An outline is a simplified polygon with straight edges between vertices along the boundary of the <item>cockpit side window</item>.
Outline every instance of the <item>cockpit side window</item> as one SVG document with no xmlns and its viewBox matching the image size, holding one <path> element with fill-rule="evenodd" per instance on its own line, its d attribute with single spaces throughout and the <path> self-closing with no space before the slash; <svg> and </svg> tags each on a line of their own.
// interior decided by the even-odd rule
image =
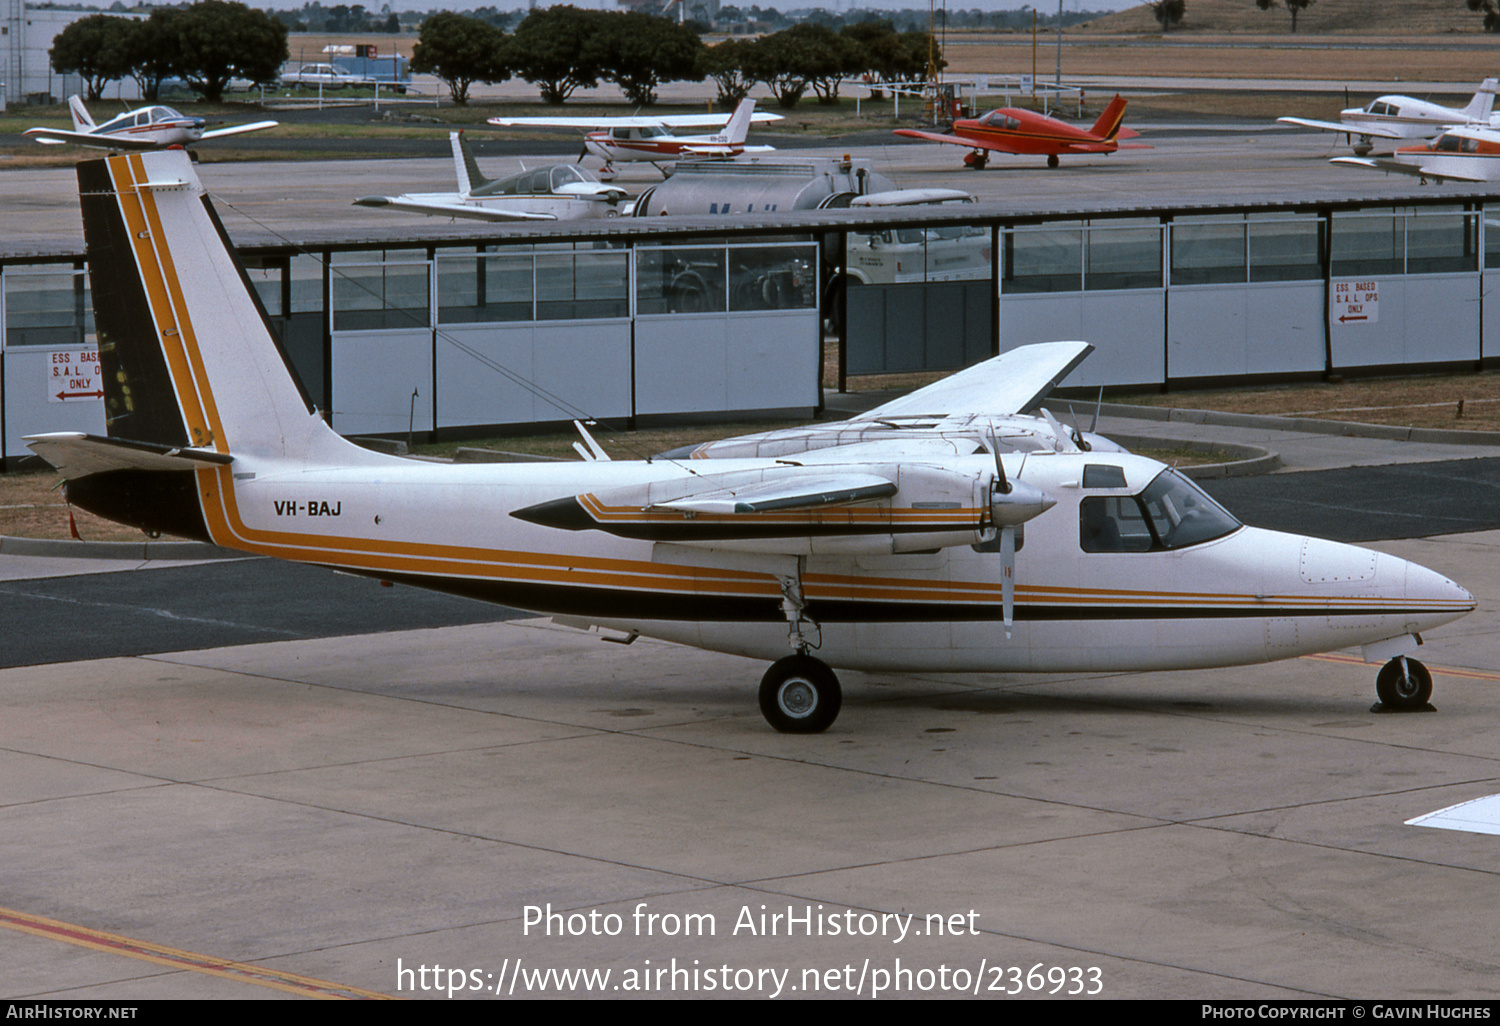
<svg viewBox="0 0 1500 1026">
<path fill-rule="evenodd" d="M 1083 551 L 1092 553 L 1176 550 L 1225 536 L 1241 527 L 1239 522 L 1190 481 L 1171 470 L 1163 470 L 1141 494 L 1133 496 L 1087 496 L 1080 502 L 1080 544 Z"/>
</svg>

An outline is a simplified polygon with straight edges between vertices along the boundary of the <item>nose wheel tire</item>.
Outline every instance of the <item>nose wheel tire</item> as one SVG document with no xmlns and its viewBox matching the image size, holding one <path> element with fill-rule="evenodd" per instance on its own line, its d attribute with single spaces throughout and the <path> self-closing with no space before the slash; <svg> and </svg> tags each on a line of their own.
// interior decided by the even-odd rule
<svg viewBox="0 0 1500 1026">
<path fill-rule="evenodd" d="M 1426 667 L 1418 660 L 1397 658 L 1390 661 L 1381 669 L 1377 677 L 1377 693 L 1380 700 L 1380 707 L 1385 711 L 1407 712 L 1426 709 L 1432 692 L 1432 678 Z"/>
<path fill-rule="evenodd" d="M 783 733 L 819 733 L 827 729 L 837 717 L 842 702 L 841 688 L 834 672 L 823 662 L 813 657 L 799 654 L 786 656 L 775 663 L 766 671 L 760 686 L 759 703 L 763 716 L 776 731 Z"/>
</svg>

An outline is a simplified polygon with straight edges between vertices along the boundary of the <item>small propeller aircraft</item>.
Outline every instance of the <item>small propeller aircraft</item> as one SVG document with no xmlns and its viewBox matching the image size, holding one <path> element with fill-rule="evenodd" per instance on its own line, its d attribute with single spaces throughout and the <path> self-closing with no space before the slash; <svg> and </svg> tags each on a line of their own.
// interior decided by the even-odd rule
<svg viewBox="0 0 1500 1026">
<path fill-rule="evenodd" d="M 484 177 L 461 131 L 449 133 L 459 189 L 456 193 L 405 194 L 397 196 L 369 196 L 354 200 L 355 205 L 431 215 L 491 221 L 564 220 L 617 216 L 627 194 L 621 189 L 601 182 L 585 169 L 566 164 L 546 165 L 494 180 Z"/>
<path fill-rule="evenodd" d="M 1338 165 L 1371 169 L 1419 177 L 1424 184 L 1429 181 L 1500 182 L 1500 131 L 1477 127 L 1455 127 L 1445 130 L 1427 145 L 1397 148 L 1390 159 L 1363 157 L 1334 157 L 1330 162 Z"/>
<path fill-rule="evenodd" d="M 1139 133 L 1121 126 L 1126 101 L 1116 94 L 1090 129 L 1086 130 L 1036 112 L 1017 108 L 1003 108 L 992 111 L 978 119 L 961 119 L 954 122 L 951 134 L 897 128 L 896 135 L 968 147 L 972 152 L 964 156 L 964 165 L 975 170 L 984 169 L 992 151 L 1023 155 L 1046 155 L 1048 168 L 1058 168 L 1062 154 L 1113 153 L 1120 149 L 1150 149 L 1146 144 L 1121 144 L 1119 140 L 1139 137 Z"/>
<path fill-rule="evenodd" d="M 205 118 L 186 116 L 169 107 L 155 105 L 124 113 L 100 125 L 94 122 L 80 97 L 73 95 L 68 100 L 75 131 L 69 131 L 38 127 L 27 130 L 24 134 L 45 145 L 69 144 L 120 151 L 151 150 L 191 144 L 276 127 L 277 121 L 263 121 L 205 131 Z"/>
<path fill-rule="evenodd" d="M 1249 664 L 1356 646 L 1368 661 L 1389 660 L 1376 679 L 1381 702 L 1397 710 L 1426 707 L 1432 677 L 1410 654 L 1426 632 L 1476 608 L 1471 594 L 1434 571 L 1368 549 L 1244 526 L 1181 474 L 1032 408 L 1093 349 L 1081 341 L 1022 346 L 848 421 L 746 436 L 642 460 L 611 460 L 583 428 L 582 461 L 459 466 L 372 453 L 335 434 L 308 399 L 288 365 L 185 153 L 168 151 L 82 162 L 77 171 L 106 393 L 106 436 L 72 432 L 30 436 L 29 446 L 66 476 L 69 501 L 123 524 L 545 613 L 570 626 L 610 629 L 774 661 L 760 683 L 760 710 L 777 731 L 815 734 L 833 724 L 843 698 L 834 667 L 879 671 L 1147 671 Z"/>
<path fill-rule="evenodd" d="M 745 153 L 771 152 L 775 147 L 745 145 L 751 123 L 781 120 L 782 115 L 754 112 L 755 100 L 747 98 L 741 101 L 732 115 L 689 115 L 602 117 L 550 117 L 490 118 L 487 123 L 500 127 L 587 128 L 578 161 L 591 154 L 601 157 L 605 162 L 600 172 L 601 179 L 608 180 L 616 174 L 615 162 L 647 161 L 659 164 L 684 158 L 729 159 Z M 671 128 L 723 126 L 724 130 L 717 134 L 694 136 L 675 136 Z"/>
<path fill-rule="evenodd" d="M 1374 150 L 1375 140 L 1430 139 L 1447 127 L 1468 125 L 1500 127 L 1492 111 L 1497 85 L 1497 78 L 1486 78 L 1466 107 L 1453 108 L 1404 95 L 1382 95 L 1365 106 L 1341 110 L 1338 122 L 1286 116 L 1278 118 L 1277 122 L 1344 134 L 1352 144 L 1355 155 L 1366 156 Z"/>
</svg>

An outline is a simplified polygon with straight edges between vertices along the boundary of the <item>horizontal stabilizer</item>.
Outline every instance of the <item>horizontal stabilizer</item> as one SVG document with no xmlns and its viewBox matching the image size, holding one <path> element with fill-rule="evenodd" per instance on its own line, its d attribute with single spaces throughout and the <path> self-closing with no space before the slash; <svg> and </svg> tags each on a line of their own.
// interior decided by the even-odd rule
<svg viewBox="0 0 1500 1026">
<path fill-rule="evenodd" d="M 68 478 L 75 479 L 102 472 L 129 469 L 156 471 L 198 470 L 231 463 L 233 455 L 208 450 L 115 439 L 79 432 L 60 432 L 24 437 L 30 449 Z"/>
</svg>

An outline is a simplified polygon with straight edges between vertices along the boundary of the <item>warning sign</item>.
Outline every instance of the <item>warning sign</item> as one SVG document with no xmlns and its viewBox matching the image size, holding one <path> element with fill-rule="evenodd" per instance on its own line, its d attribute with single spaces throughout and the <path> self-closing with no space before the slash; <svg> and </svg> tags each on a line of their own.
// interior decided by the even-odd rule
<svg viewBox="0 0 1500 1026">
<path fill-rule="evenodd" d="M 97 349 L 51 350 L 46 368 L 46 387 L 49 402 L 72 402 L 103 398 L 102 381 L 102 370 Z"/>
<path fill-rule="evenodd" d="M 1378 283 L 1371 281 L 1333 281 L 1331 317 L 1339 325 L 1374 323 L 1378 321 L 1378 310 L 1379 288 Z"/>
</svg>

